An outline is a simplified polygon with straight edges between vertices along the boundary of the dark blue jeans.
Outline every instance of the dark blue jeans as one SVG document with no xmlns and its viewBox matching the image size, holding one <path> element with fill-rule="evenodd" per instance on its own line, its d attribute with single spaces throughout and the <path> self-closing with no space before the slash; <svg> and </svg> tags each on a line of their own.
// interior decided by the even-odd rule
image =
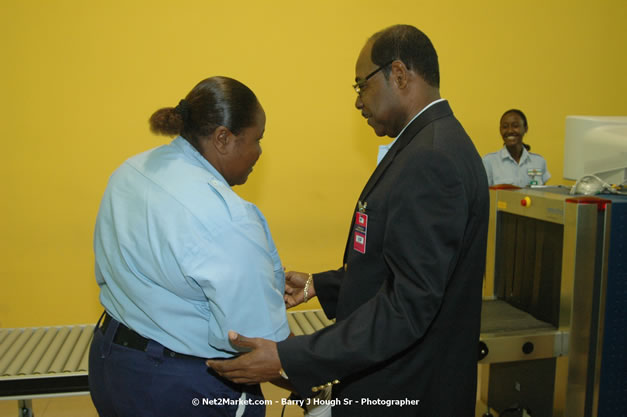
<svg viewBox="0 0 627 417">
<path fill-rule="evenodd" d="M 264 399 L 259 385 L 241 385 L 232 383 L 218 376 L 206 366 L 203 359 L 165 356 L 163 346 L 154 341 L 149 341 L 146 352 L 125 347 L 112 342 L 119 323 L 112 318 L 104 334 L 100 328 L 96 329 L 90 350 L 89 363 L 89 382 L 92 401 L 101 417 L 194 417 L 198 416 L 251 417 L 265 417 L 265 405 L 252 405 L 251 402 L 257 402 Z M 245 392 L 245 400 L 241 396 Z"/>
</svg>

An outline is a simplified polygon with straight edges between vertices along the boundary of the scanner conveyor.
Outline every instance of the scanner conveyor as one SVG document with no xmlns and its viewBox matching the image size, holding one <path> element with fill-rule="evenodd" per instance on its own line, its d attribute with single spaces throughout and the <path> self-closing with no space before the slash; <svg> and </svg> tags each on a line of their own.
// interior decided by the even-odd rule
<svg viewBox="0 0 627 417">
<path fill-rule="evenodd" d="M 480 396 L 483 403 L 500 413 L 506 410 L 525 410 L 534 417 L 610 417 L 627 413 L 627 364 L 623 358 L 627 348 L 627 331 L 624 318 L 624 307 L 627 303 L 627 269 L 624 262 L 627 257 L 627 196 L 600 195 L 595 197 L 571 195 L 569 187 L 520 188 L 509 186 L 490 187 L 490 211 L 484 292 L 481 337 L 488 354 L 479 362 Z"/>
</svg>

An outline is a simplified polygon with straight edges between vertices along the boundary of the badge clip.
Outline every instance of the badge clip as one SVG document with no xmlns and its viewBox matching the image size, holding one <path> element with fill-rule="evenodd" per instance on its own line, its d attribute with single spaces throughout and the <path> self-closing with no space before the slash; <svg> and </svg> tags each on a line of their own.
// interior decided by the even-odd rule
<svg viewBox="0 0 627 417">
<path fill-rule="evenodd" d="M 362 203 L 361 201 L 358 201 L 358 211 L 361 213 L 365 213 L 366 207 L 367 209 L 367 202 Z"/>
</svg>

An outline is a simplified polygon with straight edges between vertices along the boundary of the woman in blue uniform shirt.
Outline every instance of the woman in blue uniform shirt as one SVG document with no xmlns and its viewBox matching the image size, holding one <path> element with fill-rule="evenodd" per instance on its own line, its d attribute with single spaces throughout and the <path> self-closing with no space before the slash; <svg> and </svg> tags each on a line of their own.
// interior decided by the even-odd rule
<svg viewBox="0 0 627 417">
<path fill-rule="evenodd" d="M 510 109 L 503 114 L 500 121 L 500 133 L 504 142 L 504 146 L 500 151 L 487 154 L 483 157 L 483 161 L 490 186 L 498 184 L 509 184 L 524 187 L 535 185 L 544 185 L 551 176 L 547 168 L 546 160 L 540 155 L 529 152 L 530 146 L 522 142 L 523 138 L 529 129 L 526 117 L 522 111 L 515 109 Z"/>
<path fill-rule="evenodd" d="M 280 341 L 289 335 L 283 296 L 285 283 L 283 269 L 265 219 L 256 206 L 240 198 L 230 187 L 245 183 L 261 153 L 260 141 L 265 129 L 265 112 L 253 92 L 240 82 L 226 77 L 213 77 L 202 81 L 176 106 L 157 110 L 149 120 L 152 132 L 177 137 L 171 142 L 128 159 L 111 176 L 98 212 L 94 240 L 97 282 L 100 288 L 100 301 L 106 310 L 95 331 L 89 358 L 89 380 L 92 399 L 101 417 L 123 417 L 264 416 L 265 410 L 259 385 L 238 385 L 224 379 L 205 367 L 205 358 L 229 358 L 239 353 L 228 341 L 228 331 Z"/>
</svg>

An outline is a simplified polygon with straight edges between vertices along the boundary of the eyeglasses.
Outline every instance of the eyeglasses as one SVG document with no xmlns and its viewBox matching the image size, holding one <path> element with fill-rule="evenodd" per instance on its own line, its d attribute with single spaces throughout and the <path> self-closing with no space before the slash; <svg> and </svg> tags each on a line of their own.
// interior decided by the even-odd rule
<svg viewBox="0 0 627 417">
<path fill-rule="evenodd" d="M 358 95 L 360 95 L 362 90 L 365 86 L 368 80 L 378 73 L 380 71 L 388 66 L 394 62 L 394 60 L 392 60 L 379 67 L 375 70 L 369 74 L 362 80 L 358 82 L 352 86 Z"/>
</svg>

